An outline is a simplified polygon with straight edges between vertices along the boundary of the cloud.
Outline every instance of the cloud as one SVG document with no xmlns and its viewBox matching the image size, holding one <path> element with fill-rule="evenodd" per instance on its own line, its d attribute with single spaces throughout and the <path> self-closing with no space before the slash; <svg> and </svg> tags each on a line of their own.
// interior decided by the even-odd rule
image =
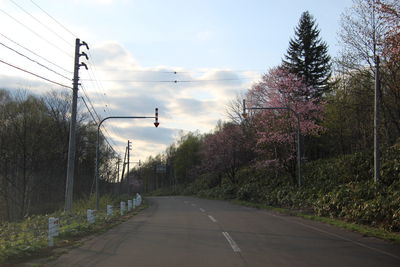
<svg viewBox="0 0 400 267">
<path fill-rule="evenodd" d="M 21 79 L 21 76 L 15 76 L 1 75 L 0 73 L 0 89 L 4 89 L 13 91 L 16 90 L 27 90 L 32 93 L 37 94 L 43 94 L 49 91 L 50 90 L 55 90 L 57 91 L 65 89 L 65 88 L 55 85 L 50 84 L 44 81 L 31 79 L 27 78 Z"/>
<path fill-rule="evenodd" d="M 136 149 L 132 156 L 135 161 L 164 151 L 175 139 L 180 131 L 186 132 L 199 130 L 204 133 L 212 130 L 219 119 L 224 119 L 226 106 L 231 99 L 235 97 L 236 93 L 248 87 L 252 80 L 254 73 L 240 73 L 227 69 L 212 69 L 190 70 L 173 66 L 161 66 L 147 67 L 141 66 L 132 53 L 119 43 L 114 41 L 107 41 L 91 47 L 91 54 L 88 62 L 95 62 L 89 65 L 89 72 L 82 68 L 80 72 L 81 82 L 84 87 L 79 89 L 79 96 L 89 97 L 98 114 L 103 118 L 109 116 L 154 116 L 154 108 L 159 107 L 159 119 L 161 124 L 159 128 L 154 128 L 152 119 L 139 119 L 133 120 L 121 119 L 109 120 L 103 124 L 107 130 L 106 136 L 112 139 L 117 145 L 117 149 L 123 156 L 127 140 L 133 140 Z M 12 76 L 0 75 L 0 85 L 12 88 L 27 88 L 35 91 L 39 88 L 49 89 L 55 87 L 43 81 L 31 79 L 26 76 Z"/>
<path fill-rule="evenodd" d="M 131 67 L 137 65 L 136 62 L 129 52 L 122 46 L 116 42 L 110 42 L 106 42 L 92 48 L 91 49 L 91 53 L 93 56 L 93 58 L 88 60 L 96 59 L 96 64 L 97 64 L 111 68 L 114 66 L 118 67 L 125 66 Z"/>
<path fill-rule="evenodd" d="M 203 101 L 191 98 L 179 98 L 174 100 L 174 108 L 177 112 L 181 114 L 185 114 L 188 116 L 194 116 L 196 113 L 196 116 L 204 114 L 213 109 L 219 104 L 214 101 Z"/>
</svg>

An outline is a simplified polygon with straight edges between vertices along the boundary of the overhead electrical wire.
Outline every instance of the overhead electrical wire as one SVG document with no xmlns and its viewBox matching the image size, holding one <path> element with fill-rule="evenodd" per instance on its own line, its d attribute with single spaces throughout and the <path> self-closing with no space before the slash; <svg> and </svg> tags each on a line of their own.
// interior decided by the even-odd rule
<svg viewBox="0 0 400 267">
<path fill-rule="evenodd" d="M 81 88 L 89 103 L 94 113 L 95 113 L 98 120 L 98 122 L 94 119 L 97 124 L 99 124 L 101 120 L 101 119 L 93 105 L 91 100 L 90 99 L 86 90 L 82 84 L 80 84 Z M 113 142 L 116 147 L 118 147 L 116 143 L 112 140 L 111 136 L 108 132 L 106 128 L 102 124 L 103 129 L 106 131 L 109 136 L 111 141 Z M 85 101 L 85 104 L 87 107 L 89 109 L 86 103 Z M 94 117 L 92 114 L 92 118 Z M 113 149 L 115 152 L 114 148 Z M 121 155 L 121 152 L 120 153 Z"/>
<path fill-rule="evenodd" d="M 105 104 L 104 109 L 106 116 L 111 116 L 110 115 L 110 112 L 106 110 L 109 110 L 109 104 L 107 100 L 106 90 L 105 90 L 103 85 L 99 79 L 97 79 L 96 74 L 97 70 L 96 68 L 95 59 L 89 49 L 89 57 L 92 59 L 89 61 L 89 65 L 90 69 L 89 72 L 92 72 L 93 76 L 96 81 L 96 85 L 99 89 L 99 90 L 103 92 L 104 93 L 100 96 L 103 98 L 104 104 Z M 117 129 L 115 129 L 111 124 L 110 126 L 111 128 L 114 133 L 114 135 L 116 131 L 118 135 L 122 136 L 123 134 Z"/>
<path fill-rule="evenodd" d="M 72 89 L 72 87 L 65 85 L 49 79 L 42 76 L 29 71 L 14 65 L 0 59 L 0 62 L 14 68 L 29 74 L 44 80 L 49 82 L 60 86 L 63 87 L 67 88 Z"/>
<path fill-rule="evenodd" d="M 96 124 L 98 124 L 98 123 L 94 117 L 93 114 L 87 104 L 84 97 L 79 97 L 83 100 L 84 104 L 86 107 L 89 113 Z M 103 135 L 105 134 L 102 134 L 105 139 L 105 140 L 109 146 L 114 152 L 114 153 L 118 154 L 113 147 L 109 142 L 107 138 Z"/>
<path fill-rule="evenodd" d="M 101 120 L 100 117 L 94 107 L 90 98 L 89 97 L 87 92 L 86 91 L 85 86 L 84 88 L 83 84 L 80 84 L 82 91 L 85 95 L 89 102 L 89 103 L 97 117 L 99 121 Z"/>
<path fill-rule="evenodd" d="M 204 73 L 215 72 L 219 73 L 222 72 L 237 73 L 258 72 L 265 72 L 265 70 L 259 69 L 239 70 L 225 70 L 211 69 L 207 71 L 188 70 L 184 71 L 178 71 L 170 70 L 172 71 L 158 70 L 136 70 L 132 69 L 135 67 L 129 68 L 117 68 L 119 67 L 111 68 L 104 68 L 100 67 L 99 69 L 103 71 L 114 72 L 119 72 L 148 73 L 153 73 L 174 74 L 185 74 L 190 73 L 194 74 L 199 73 Z"/>
<path fill-rule="evenodd" d="M 84 97 L 83 96 L 79 97 L 83 100 L 84 104 L 86 107 L 93 120 L 95 123 L 95 124 L 99 124 L 98 123 L 96 119 L 88 106 L 86 102 Z"/>
<path fill-rule="evenodd" d="M 45 61 L 50 64 L 64 71 L 70 73 L 68 74 L 72 74 L 74 73 L 62 67 L 38 54 L 37 53 L 13 40 L 2 33 L 0 33 L 0 35 L 7 39 L 7 40 L 24 49 L 29 52 Z"/>
<path fill-rule="evenodd" d="M 32 59 L 24 54 L 8 46 L 1 42 L 0 41 L 0 45 L 1 45 L 6 48 L 23 57 L 29 60 L 46 69 L 68 80 L 70 80 L 71 79 L 67 77 L 52 69 L 47 66 L 44 65 L 37 61 L 33 59 Z"/>
<path fill-rule="evenodd" d="M 76 38 L 76 35 L 73 33 L 67 28 L 52 16 L 42 8 L 36 3 L 32 0 L 31 1 L 32 3 L 44 13 L 55 22 L 66 31 L 72 35 L 72 36 Z"/>
<path fill-rule="evenodd" d="M 58 46 L 48 40 L 25 24 L 20 21 L 5 11 L 0 8 L 0 11 L 29 31 L 61 52 L 72 58 L 71 54 L 66 52 Z M 32 58 L 1 42 L 0 43 L 2 46 L 46 69 L 66 79 L 70 80 L 71 79 L 62 74 Z M 72 44 L 70 43 L 60 35 L 51 29 L 21 6 L 14 1 L 10 0 L 17 7 L 50 32 L 55 35 L 63 41 L 72 47 Z M 72 87 L 62 84 L 37 74 L 27 70 L 14 65 L 3 60 L 0 60 L 0 62 L 14 68 L 39 78 L 51 83 L 67 88 L 72 89 Z M 54 63 L 47 59 L 39 55 L 30 49 L 22 45 L 3 34 L 1 32 L 0 35 L 7 39 L 9 41 L 22 48 L 45 61 L 62 70 L 71 74 L 73 73 Z M 98 124 L 101 120 L 83 86 L 81 84 L 82 91 L 83 91 L 91 106 L 93 111 L 96 115 L 98 119 L 98 123 L 86 102 L 84 97 L 81 97 L 88 111 L 94 122 Z M 32 3 L 49 17 L 70 34 L 75 37 L 75 35 L 63 25 L 42 8 L 38 4 L 31 0 Z M 110 143 L 103 133 L 102 133 L 107 143 L 114 153 L 118 154 L 114 148 Z M 111 136 L 107 129 L 102 125 L 105 131 L 109 136 L 112 143 L 114 143 L 115 147 L 118 147 L 111 137 Z M 100 89 L 100 87 L 97 80 L 95 76 L 97 85 Z"/>
<path fill-rule="evenodd" d="M 197 80 L 153 80 L 155 81 L 147 80 L 148 81 L 142 80 L 144 81 L 136 80 L 132 80 L 114 79 L 103 79 L 99 81 L 108 82 L 115 82 L 134 83 L 189 83 L 206 82 L 235 81 L 246 80 L 250 80 L 253 78 L 227 78 L 225 79 L 213 79 L 203 80 L 199 79 Z M 92 81 L 89 79 L 81 79 L 84 81 Z"/>
<path fill-rule="evenodd" d="M 11 2 L 26 14 L 36 21 L 37 22 L 44 27 L 49 31 L 55 35 L 60 39 L 70 46 L 73 47 L 72 43 L 69 42 L 61 36 L 56 32 L 50 28 L 34 16 L 27 11 L 22 7 L 14 1 L 12 0 L 8 0 Z"/>
<path fill-rule="evenodd" d="M 64 54 L 71 58 L 73 58 L 74 57 L 70 54 L 66 52 L 58 46 L 46 39 L 39 34 L 35 31 L 31 29 L 31 28 L 27 26 L 23 23 L 19 21 L 19 20 L 12 16 L 8 13 L 2 9 L 0 9 L 1 12 L 6 15 L 10 18 L 35 35 L 50 45 Z"/>
<path fill-rule="evenodd" d="M 89 77 L 88 81 L 92 82 L 95 89 L 96 88 L 97 88 L 96 91 L 99 97 L 99 100 L 102 101 L 104 106 L 103 107 L 104 112 L 107 116 L 107 114 L 106 108 L 108 108 L 108 104 L 105 97 L 106 97 L 105 91 L 101 92 L 102 90 L 102 88 L 101 88 L 97 78 L 93 75 L 95 75 L 93 71 L 92 70 L 93 66 L 89 59 L 88 64 L 89 62 L 89 68 L 88 73 Z M 82 79 L 82 81 L 86 81 L 86 79 Z M 89 55 L 90 57 L 90 54 Z"/>
</svg>

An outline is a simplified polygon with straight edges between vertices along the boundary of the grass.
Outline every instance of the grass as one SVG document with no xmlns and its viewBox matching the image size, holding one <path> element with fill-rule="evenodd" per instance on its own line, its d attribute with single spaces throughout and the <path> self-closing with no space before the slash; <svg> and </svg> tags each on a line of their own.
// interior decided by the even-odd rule
<svg viewBox="0 0 400 267">
<path fill-rule="evenodd" d="M 301 217 L 307 219 L 321 222 L 345 229 L 360 233 L 365 236 L 374 237 L 389 241 L 395 243 L 400 244 L 400 234 L 388 231 L 384 229 L 348 222 L 341 220 L 326 217 L 322 217 L 293 210 L 283 208 L 279 208 L 266 205 L 263 204 L 237 200 L 232 200 L 233 203 L 241 205 L 261 209 L 272 210 L 279 213 L 288 215 Z"/>
<path fill-rule="evenodd" d="M 78 246 L 82 241 L 82 239 L 93 235 L 102 233 L 119 224 L 127 220 L 148 206 L 144 201 L 140 207 L 122 216 L 119 213 L 119 209 L 114 210 L 115 215 L 111 217 L 107 217 L 104 211 L 96 213 L 96 223 L 92 224 L 88 224 L 86 220 L 86 209 L 93 206 L 93 199 L 89 199 L 85 201 L 80 201 L 74 206 L 73 215 L 62 212 L 57 212 L 47 215 L 41 215 L 33 216 L 21 222 L 7 223 L 0 224 L 0 265 L 5 264 L 16 264 L 40 258 L 52 259 L 67 249 Z M 55 238 L 55 246 L 50 248 L 47 245 L 47 222 L 49 217 L 58 217 L 60 221 L 60 227 L 59 236 Z M 117 208 L 120 199 L 113 199 L 108 196 L 103 199 L 103 203 L 113 203 Z M 105 206 L 100 210 L 105 210 Z M 33 263 L 30 266 L 37 264 Z"/>
</svg>

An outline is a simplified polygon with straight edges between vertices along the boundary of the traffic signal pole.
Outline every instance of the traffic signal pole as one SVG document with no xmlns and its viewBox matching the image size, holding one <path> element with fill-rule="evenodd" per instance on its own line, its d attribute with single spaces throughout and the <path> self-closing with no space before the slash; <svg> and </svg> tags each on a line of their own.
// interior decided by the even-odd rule
<svg viewBox="0 0 400 267">
<path fill-rule="evenodd" d="M 100 196 L 99 189 L 99 171 L 100 145 L 100 137 L 99 139 L 100 133 L 100 128 L 103 122 L 110 119 L 146 119 L 151 118 L 155 119 L 154 125 L 157 127 L 159 126 L 158 117 L 158 108 L 156 108 L 155 111 L 155 116 L 113 116 L 107 117 L 101 120 L 98 125 L 97 132 L 96 153 L 95 175 L 96 179 L 95 178 L 96 184 L 95 182 L 96 188 L 96 210 L 99 210 L 99 200 Z"/>
</svg>

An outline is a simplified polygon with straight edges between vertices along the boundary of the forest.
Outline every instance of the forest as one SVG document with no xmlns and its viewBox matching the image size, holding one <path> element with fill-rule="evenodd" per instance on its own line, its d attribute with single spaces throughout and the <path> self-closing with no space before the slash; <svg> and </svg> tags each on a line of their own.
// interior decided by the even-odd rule
<svg viewBox="0 0 400 267">
<path fill-rule="evenodd" d="M 22 90 L 15 92 L 0 89 L 0 184 L 0 196 L 1 200 L 0 209 L 0 220 L 11 221 L 20 220 L 33 214 L 49 213 L 60 209 L 64 206 L 65 185 L 68 150 L 69 122 L 70 116 L 69 112 L 71 103 L 69 93 L 53 91 L 44 96 L 36 96 Z M 74 194 L 76 199 L 90 196 L 94 189 L 95 150 L 97 127 L 89 118 L 89 114 L 85 110 L 81 102 L 77 127 L 76 140 L 77 145 L 75 174 L 77 178 L 74 187 Z M 102 137 L 102 151 L 101 166 L 102 178 L 101 189 L 111 193 L 113 189 L 112 183 L 117 177 L 115 166 L 116 156 L 115 152 L 110 148 Z"/>
<path fill-rule="evenodd" d="M 126 175 L 136 177 L 141 183 L 140 192 L 156 195 L 195 195 L 208 198 L 233 199 L 298 210 L 306 212 L 384 228 L 393 231 L 400 231 L 400 2 L 391 0 L 353 0 L 354 6 L 342 14 L 339 36 L 341 53 L 333 59 L 329 54 L 328 47 L 321 37 L 317 21 L 309 11 L 302 13 L 280 65 L 270 69 L 245 92 L 234 97 L 226 108 L 227 120 L 219 122 L 211 133 L 185 132 L 162 153 L 149 158 Z M 43 214 L 62 209 L 64 201 L 70 115 L 70 92 L 53 91 L 45 95 L 35 95 L 24 90 L 12 91 L 3 88 L 0 92 L 0 221 L 17 221 L 34 214 Z M 97 126 L 81 102 L 78 114 L 76 163 L 75 172 L 74 199 L 89 198 L 94 191 L 95 150 Z M 117 155 L 102 136 L 101 141 L 100 193 L 117 193 L 122 189 L 118 184 Z M 374 181 L 374 131 L 375 89 L 378 82 L 378 107 L 380 122 L 378 132 L 381 142 L 382 161 L 379 180 Z M 301 176 L 298 175 L 298 160 L 301 164 Z M 300 144 L 300 158 L 296 155 Z"/>
<path fill-rule="evenodd" d="M 212 133 L 202 134 L 195 132 L 185 133 L 163 153 L 148 159 L 141 167 L 134 169 L 134 175 L 143 181 L 143 190 L 152 194 L 165 195 L 182 194 L 221 199 L 233 199 L 298 210 L 308 213 L 364 224 L 381 227 L 393 231 L 400 231 L 400 25 L 400 3 L 395 1 L 365 1 L 355 0 L 352 8 L 342 14 L 339 36 L 341 48 L 339 57 L 333 58 L 328 54 L 328 46 L 321 38 L 317 22 L 308 11 L 302 14 L 281 64 L 269 70 L 243 94 L 233 99 L 227 109 L 228 121 L 220 121 Z M 381 161 L 380 178 L 374 181 L 374 130 L 375 86 L 378 81 L 380 85 L 377 91 L 380 122 L 377 132 L 381 140 Z M 296 131 L 300 131 L 301 181 L 297 174 Z M 160 172 L 158 166 L 165 166 L 165 172 Z"/>
</svg>

